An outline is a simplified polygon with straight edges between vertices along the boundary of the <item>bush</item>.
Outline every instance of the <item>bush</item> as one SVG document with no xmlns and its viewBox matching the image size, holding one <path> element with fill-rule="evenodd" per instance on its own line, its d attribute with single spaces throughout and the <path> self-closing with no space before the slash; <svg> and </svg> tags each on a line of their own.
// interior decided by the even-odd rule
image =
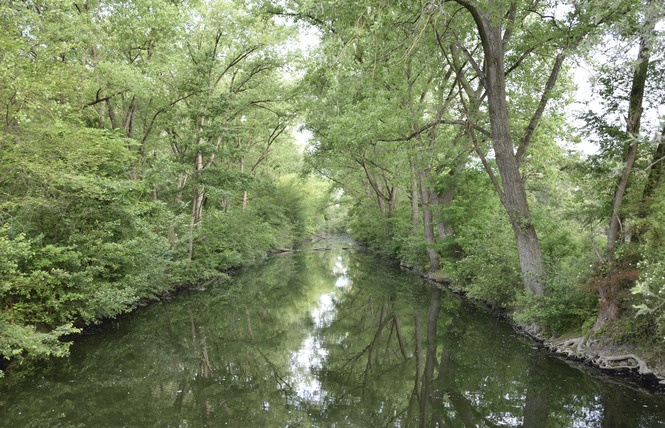
<svg viewBox="0 0 665 428">
<path fill-rule="evenodd" d="M 527 323 L 534 323 L 540 325 L 547 333 L 560 334 L 572 330 L 581 330 L 585 333 L 590 329 L 597 316 L 598 308 L 597 294 L 588 289 L 577 285 L 574 278 L 554 277 L 545 284 L 545 296 L 534 296 L 521 292 L 518 297 L 516 303 L 517 310 L 514 317 L 516 321 Z"/>
</svg>

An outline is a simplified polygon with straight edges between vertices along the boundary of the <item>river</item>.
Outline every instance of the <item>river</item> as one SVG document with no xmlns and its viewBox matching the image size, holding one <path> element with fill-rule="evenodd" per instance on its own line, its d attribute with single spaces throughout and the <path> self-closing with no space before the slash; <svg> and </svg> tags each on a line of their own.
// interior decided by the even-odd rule
<svg viewBox="0 0 665 428">
<path fill-rule="evenodd" d="M 13 427 L 219 427 L 407 427 L 414 426 L 653 427 L 665 425 L 665 396 L 648 394 L 589 374 L 540 350 L 486 310 L 429 285 L 413 275 L 374 259 L 371 254 L 334 243 L 328 251 L 305 251 L 275 257 L 200 290 L 193 289 L 103 325 L 100 332 L 77 339 L 70 357 L 51 362 L 20 381 L 0 380 L 0 426 Z"/>
</svg>

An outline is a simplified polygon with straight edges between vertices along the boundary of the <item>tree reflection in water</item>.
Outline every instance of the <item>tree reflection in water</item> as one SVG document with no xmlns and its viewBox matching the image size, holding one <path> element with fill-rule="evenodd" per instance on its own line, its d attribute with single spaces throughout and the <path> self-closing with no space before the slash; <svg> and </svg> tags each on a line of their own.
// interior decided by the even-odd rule
<svg viewBox="0 0 665 428">
<path fill-rule="evenodd" d="M 102 333 L 85 338 L 75 345 L 71 358 L 41 369 L 29 379 L 0 384 L 0 426 L 279 426 L 351 427 L 508 426 L 658 426 L 665 420 L 663 399 L 592 378 L 537 350 L 491 314 L 417 278 L 385 264 L 360 251 L 346 251 L 333 246 L 329 252 L 302 252 L 273 258 L 262 266 L 239 273 L 233 280 L 210 286 L 206 291 L 192 291 L 165 303 L 151 306 L 106 327 Z"/>
</svg>

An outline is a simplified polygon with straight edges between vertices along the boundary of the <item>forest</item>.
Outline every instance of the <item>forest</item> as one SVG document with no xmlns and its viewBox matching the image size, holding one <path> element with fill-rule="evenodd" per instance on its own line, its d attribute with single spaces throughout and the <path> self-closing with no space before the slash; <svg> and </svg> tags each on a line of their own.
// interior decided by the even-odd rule
<svg viewBox="0 0 665 428">
<path fill-rule="evenodd" d="M 167 295 L 176 288 L 226 276 L 231 268 L 251 263 L 323 234 L 345 233 L 379 253 L 490 306 L 507 312 L 528 330 L 548 336 L 572 336 L 578 348 L 599 336 L 638 347 L 643 357 L 658 366 L 665 358 L 665 73 L 665 7 L 654 0 L 440 0 L 412 2 L 381 0 L 136 0 L 27 0 L 0 4 L 0 367 L 67 354 L 73 334 Z"/>
</svg>

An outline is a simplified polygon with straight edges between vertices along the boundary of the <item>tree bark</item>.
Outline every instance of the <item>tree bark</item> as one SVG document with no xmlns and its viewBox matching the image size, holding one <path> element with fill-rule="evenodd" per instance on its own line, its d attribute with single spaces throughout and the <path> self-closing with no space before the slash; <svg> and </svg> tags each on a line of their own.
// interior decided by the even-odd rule
<svg viewBox="0 0 665 428">
<path fill-rule="evenodd" d="M 420 177 L 419 186 L 422 205 L 424 237 L 430 262 L 430 272 L 437 272 L 440 268 L 440 257 L 434 246 L 436 244 L 436 240 L 434 232 L 434 218 L 432 210 L 430 206 L 430 192 L 426 187 L 423 181 L 424 179 Z"/>
<path fill-rule="evenodd" d="M 443 212 L 443 209 L 447 207 L 451 204 L 455 191 L 455 185 L 450 188 L 441 195 L 435 192 L 431 193 L 433 201 L 438 208 L 434 216 L 438 234 L 440 240 L 443 240 L 450 236 L 452 236 L 454 232 L 452 227 Z"/>
<path fill-rule="evenodd" d="M 419 224 L 419 197 L 418 182 L 414 179 L 412 184 L 411 195 L 411 219 L 414 232 L 418 228 Z"/>
<path fill-rule="evenodd" d="M 628 181 L 632 172 L 637 153 L 637 143 L 636 139 L 640 128 L 640 122 L 643 109 L 642 104 L 650 57 L 650 43 L 649 36 L 655 26 L 651 23 L 646 35 L 640 38 L 640 46 L 638 54 L 637 65 L 633 77 L 628 115 L 626 122 L 626 132 L 631 140 L 626 157 L 625 163 L 624 174 L 615 191 L 612 214 L 609 227 L 607 246 L 610 253 L 614 251 L 619 238 L 620 226 L 620 212 Z"/>
<path fill-rule="evenodd" d="M 647 23 L 647 30 L 645 35 L 641 36 L 636 68 L 633 75 L 628 115 L 626 119 L 626 132 L 631 141 L 627 152 L 623 176 L 616 188 L 614 197 L 612 215 L 610 221 L 607 244 L 609 256 L 606 260 L 610 260 L 620 238 L 621 228 L 620 215 L 624 196 L 637 154 L 637 137 L 640 127 L 640 121 L 643 109 L 642 103 L 650 58 L 650 37 L 656 23 Z M 600 309 L 595 323 L 592 330 L 596 331 L 606 324 L 616 321 L 621 315 L 621 308 L 617 298 L 619 292 L 618 287 L 613 281 L 601 281 L 598 287 L 600 302 Z M 610 279 L 613 273 L 611 267 L 608 275 Z"/>
<path fill-rule="evenodd" d="M 502 201 L 509 217 L 516 240 L 522 275 L 525 287 L 532 295 L 543 295 L 543 286 L 542 282 L 544 273 L 543 258 L 537 234 L 530 214 L 526 192 L 515 153 L 512 137 L 510 133 L 510 123 L 505 88 L 504 47 L 500 21 L 493 18 L 491 13 L 485 13 L 464 0 L 454 0 L 472 14 L 482 42 L 485 60 L 484 76 L 487 93 L 492 139 L 496 162 L 501 176 L 504 197 Z"/>
<path fill-rule="evenodd" d="M 242 205 L 241 211 L 243 214 L 246 210 L 248 201 L 248 192 L 246 188 L 243 192 Z M 245 157 L 241 155 L 240 160 L 240 173 L 242 174 L 244 173 L 244 169 Z"/>
<path fill-rule="evenodd" d="M 191 261 L 193 257 L 195 235 L 195 231 L 198 227 L 202 219 L 203 205 L 205 194 L 205 189 L 203 185 L 198 184 L 198 176 L 204 167 L 202 152 L 198 152 L 196 158 L 194 176 L 194 185 L 192 203 L 192 209 L 190 221 L 190 236 L 188 256 L 188 260 Z M 203 126 L 204 119 L 201 119 L 201 126 Z M 202 144 L 202 140 L 199 140 L 199 144 Z"/>
</svg>

